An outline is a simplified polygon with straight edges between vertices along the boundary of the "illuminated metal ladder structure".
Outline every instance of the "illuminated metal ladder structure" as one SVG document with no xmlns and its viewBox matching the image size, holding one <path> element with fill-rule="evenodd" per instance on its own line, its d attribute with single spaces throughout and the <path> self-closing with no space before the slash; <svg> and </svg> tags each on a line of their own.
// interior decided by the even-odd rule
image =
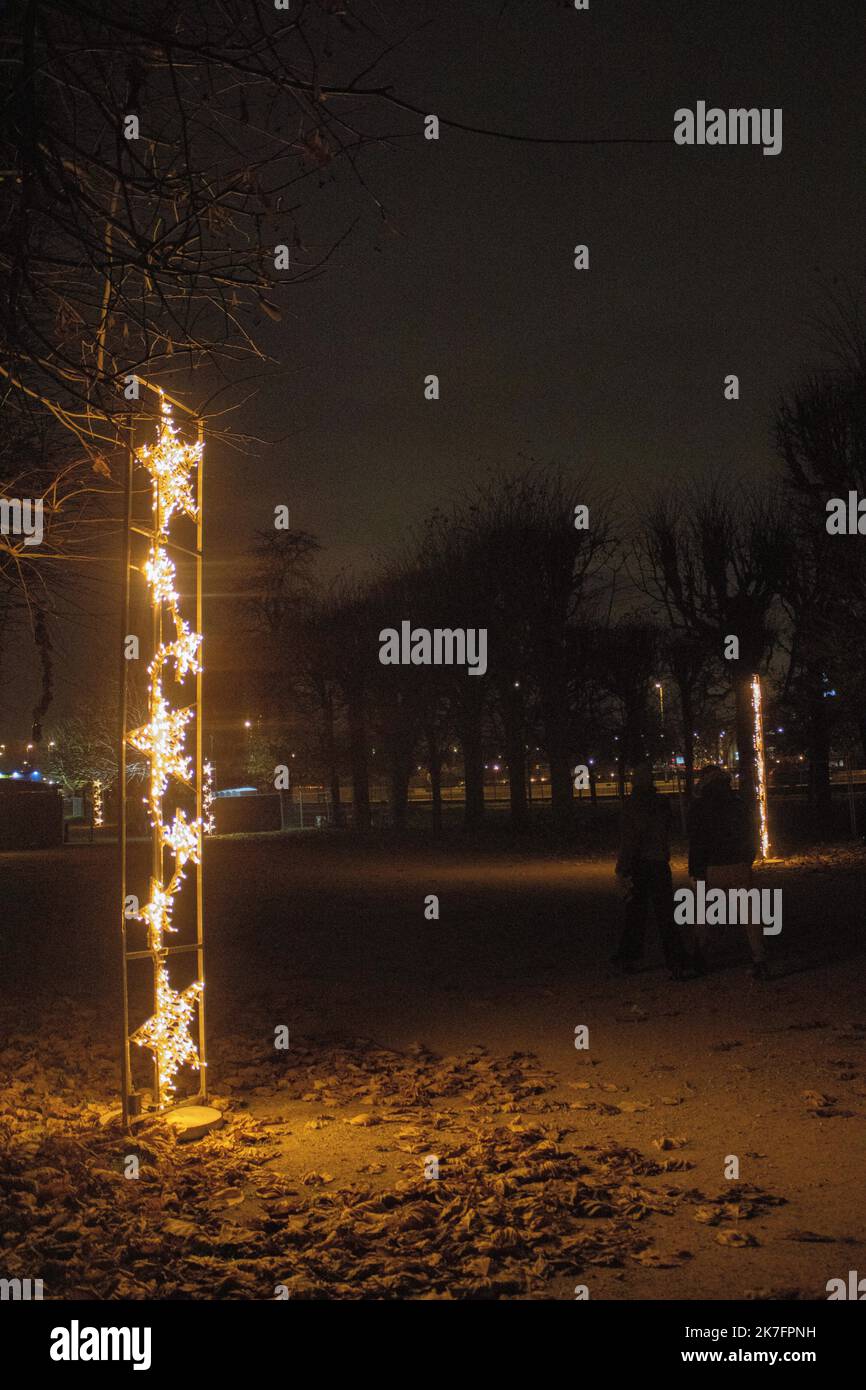
<svg viewBox="0 0 866 1390">
<path fill-rule="evenodd" d="M 122 954 L 122 1035 L 121 1074 L 123 1124 L 188 1105 L 207 1101 L 206 1036 L 205 1032 L 202 841 L 203 773 L 202 742 L 202 511 L 203 419 L 139 376 L 136 380 L 159 397 L 160 414 L 156 437 L 136 445 L 134 414 L 130 416 L 126 469 L 120 669 L 119 796 L 120 919 Z M 128 685 L 131 588 L 135 576 L 148 585 L 152 617 L 147 723 L 137 729 L 128 727 Z M 128 762 L 130 748 L 135 748 L 148 764 L 146 801 L 151 834 L 149 892 L 129 907 Z M 152 967 L 152 1017 L 132 1028 L 130 1021 L 130 966 Z M 177 897 L 195 893 L 195 938 L 171 944 L 165 934 L 173 931 L 172 912 Z M 192 563 L 195 621 L 193 631 L 180 612 L 181 600 L 174 588 L 174 557 Z M 133 1043 L 150 1051 L 152 1059 L 151 1105 L 143 1112 L 141 1091 L 134 1080 Z M 172 989 L 170 967 L 179 956 L 195 956 L 195 980 L 184 991 Z M 137 477 L 143 471 L 149 474 L 150 525 L 137 518 Z M 174 1098 L 174 1077 L 181 1070 L 197 1069 L 198 1093 Z M 164 819 L 166 790 L 176 789 L 193 809 L 191 819 L 181 805 L 170 824 Z M 173 424 L 172 406 L 192 418 L 195 443 L 186 442 Z M 195 535 L 192 545 L 182 545 L 169 534 L 174 515 Z M 183 692 L 194 674 L 194 699 L 174 702 L 166 697 L 165 686 Z M 195 726 L 186 753 L 189 725 Z"/>
</svg>

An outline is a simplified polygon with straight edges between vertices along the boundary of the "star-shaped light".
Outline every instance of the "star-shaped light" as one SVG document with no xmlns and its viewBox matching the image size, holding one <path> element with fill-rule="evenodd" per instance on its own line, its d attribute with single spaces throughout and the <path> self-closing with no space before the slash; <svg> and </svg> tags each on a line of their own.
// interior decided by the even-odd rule
<svg viewBox="0 0 866 1390">
<path fill-rule="evenodd" d="M 146 446 L 137 451 L 137 458 L 150 472 L 153 484 L 153 507 L 158 532 L 164 533 L 174 512 L 181 512 L 193 519 L 198 517 L 193 484 L 193 471 L 200 461 L 202 450 L 201 443 L 188 444 L 179 439 L 167 405 L 164 401 L 157 443 L 153 446 Z"/>
<path fill-rule="evenodd" d="M 213 833 L 216 827 L 215 818 L 213 812 L 213 803 L 215 798 L 214 783 L 214 768 L 210 762 L 206 762 L 203 767 L 204 780 L 202 798 L 203 820 L 203 833 L 209 834 Z"/>
<path fill-rule="evenodd" d="M 164 933 L 177 930 L 171 925 L 172 887 L 166 888 L 156 880 L 151 880 L 150 900 L 140 911 L 138 918 L 146 923 L 148 928 L 148 945 L 150 949 L 158 950 L 162 947 Z"/>
<path fill-rule="evenodd" d="M 160 694 L 156 696 L 152 719 L 149 723 L 131 732 L 128 736 L 129 741 L 134 747 L 148 756 L 151 762 L 151 782 L 150 799 L 152 810 L 165 793 L 170 776 L 187 783 L 191 776 L 191 760 L 183 751 L 186 725 L 196 712 L 192 706 L 172 710 L 164 697 Z"/>
<path fill-rule="evenodd" d="M 174 1077 L 181 1066 L 188 1064 L 196 1070 L 200 1069 L 200 1061 L 197 1047 L 190 1034 L 190 1028 L 198 1001 L 204 988 L 203 981 L 196 981 L 180 993 L 171 988 L 165 963 L 161 962 L 157 969 L 156 1012 L 131 1036 L 137 1045 L 150 1048 L 154 1053 L 157 1063 L 158 1086 L 161 1098 L 174 1092 Z"/>
<path fill-rule="evenodd" d="M 187 861 L 198 863 L 200 859 L 200 840 L 202 825 L 200 820 L 189 821 L 183 811 L 178 811 L 171 825 L 164 833 L 163 840 L 175 855 L 178 872 L 180 875 Z"/>
</svg>

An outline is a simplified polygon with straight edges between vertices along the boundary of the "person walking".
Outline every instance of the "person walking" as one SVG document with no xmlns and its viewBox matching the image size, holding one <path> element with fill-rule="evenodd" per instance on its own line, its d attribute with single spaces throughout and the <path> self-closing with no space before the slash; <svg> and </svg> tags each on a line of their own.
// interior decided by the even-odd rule
<svg viewBox="0 0 866 1390">
<path fill-rule="evenodd" d="M 665 961 L 673 979 L 687 978 L 689 960 L 674 918 L 674 903 L 670 861 L 671 812 L 667 799 L 659 794 L 655 788 L 651 764 L 644 762 L 635 769 L 632 781 L 632 791 L 623 808 L 619 854 L 615 871 L 618 877 L 628 883 L 624 926 L 620 943 L 611 961 L 628 974 L 636 970 L 643 956 L 647 919 L 651 907 L 660 937 Z"/>
<path fill-rule="evenodd" d="M 757 850 L 755 819 L 745 802 L 732 788 L 730 776 L 725 769 L 717 765 L 709 765 L 701 771 L 688 818 L 689 859 L 688 873 L 695 882 L 703 879 L 707 889 L 750 889 L 752 881 L 752 866 Z M 762 924 L 746 921 L 745 927 L 752 958 L 752 972 L 755 978 L 765 980 L 769 977 Z M 705 924 L 696 924 L 694 930 L 695 947 L 693 962 L 697 974 L 705 974 L 708 968 L 707 953 L 707 928 Z"/>
</svg>

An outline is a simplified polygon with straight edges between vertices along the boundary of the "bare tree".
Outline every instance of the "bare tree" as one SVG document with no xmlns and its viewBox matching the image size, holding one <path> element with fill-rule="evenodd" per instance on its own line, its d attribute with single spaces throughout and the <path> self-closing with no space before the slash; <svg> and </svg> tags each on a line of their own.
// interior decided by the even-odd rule
<svg viewBox="0 0 866 1390">
<path fill-rule="evenodd" d="M 581 738 L 575 721 L 576 691 L 582 682 L 579 632 L 595 602 L 599 575 L 612 550 L 609 502 L 583 479 L 568 483 L 559 472 L 534 466 L 497 475 L 462 497 L 450 514 L 436 513 L 429 521 L 423 542 L 425 556 L 436 555 L 443 599 L 441 615 L 460 625 L 488 628 L 488 676 L 455 686 L 455 726 L 462 731 L 467 788 L 467 809 L 479 814 L 478 777 L 483 774 L 482 725 L 485 699 L 500 723 L 510 778 L 512 819 L 519 826 L 527 821 L 526 746 L 538 727 L 550 765 L 553 812 L 560 821 L 569 818 L 572 801 L 572 764 Z M 588 506 L 589 525 L 576 525 L 578 507 Z"/>
<path fill-rule="evenodd" d="M 124 449 L 129 410 L 145 421 L 158 407 L 149 391 L 135 404 L 138 376 L 195 390 L 213 435 L 226 432 L 222 416 L 246 394 L 244 379 L 267 364 L 261 325 L 281 318 L 281 291 L 317 275 L 350 226 L 320 232 L 305 223 L 318 189 L 345 174 L 382 215 L 359 163 L 361 150 L 387 133 L 380 113 L 388 95 L 362 87 L 364 72 L 387 45 L 380 7 L 365 0 L 346 6 L 302 2 L 288 10 L 241 0 L 146 0 L 9 0 L 0 39 L 0 80 L 6 117 L 0 145 L 0 382 L 4 406 L 29 446 L 0 477 L 0 499 L 19 490 L 50 505 L 51 536 L 37 552 L 0 538 L 0 614 L 7 641 L 16 619 L 28 625 L 44 667 L 42 692 L 34 713 L 34 736 L 51 699 L 51 628 L 59 583 L 93 538 L 81 525 L 83 500 L 111 491 L 115 461 Z M 34 440 L 41 442 L 39 469 L 30 468 Z"/>
<path fill-rule="evenodd" d="M 597 647 L 601 682 L 613 698 L 617 709 L 618 744 L 617 771 L 620 798 L 624 796 L 627 770 L 648 756 L 647 736 L 649 691 L 651 679 L 659 664 L 660 632 L 653 622 L 633 613 L 612 624 L 598 634 Z"/>
<path fill-rule="evenodd" d="M 864 711 L 864 673 L 859 649 L 850 643 L 850 632 L 860 630 L 866 617 L 866 563 L 860 538 L 828 534 L 826 502 L 833 496 L 847 500 L 849 490 L 866 496 L 866 326 L 861 308 L 852 296 L 834 296 L 821 323 L 828 364 L 807 372 L 780 397 L 775 416 L 776 445 L 783 464 L 792 530 L 796 538 L 797 562 L 785 572 L 781 595 L 789 621 L 788 662 L 782 693 L 802 721 L 808 746 L 810 796 L 820 807 L 829 805 L 831 736 L 840 719 L 857 732 L 866 751 L 866 715 Z"/>
<path fill-rule="evenodd" d="M 687 631 L 664 632 L 661 636 L 660 656 L 664 667 L 670 674 L 676 689 L 680 718 L 680 735 L 682 740 L 685 790 L 687 798 L 691 798 L 694 778 L 695 724 L 699 722 L 707 704 L 709 683 L 715 664 L 715 653 L 710 650 L 707 642 Z"/>
<path fill-rule="evenodd" d="M 42 721 L 51 701 L 53 689 L 53 660 L 50 624 L 70 597 L 71 564 L 79 570 L 79 585 L 93 552 L 94 531 L 100 524 L 104 508 L 104 490 L 50 420 L 35 418 L 19 410 L 15 401 L 6 399 L 0 454 L 0 664 L 13 639 L 28 638 L 36 646 L 41 670 L 41 683 L 32 718 L 32 738 L 40 741 Z"/>
<path fill-rule="evenodd" d="M 322 547 L 316 538 L 305 531 L 260 533 L 252 551 L 251 597 L 245 603 L 256 631 L 267 637 L 268 653 L 261 665 L 262 693 L 284 723 L 287 713 L 309 717 L 317 725 L 320 760 L 329 784 L 334 822 L 342 824 L 337 720 L 341 697 L 337 676 L 339 665 L 335 644 L 334 601 L 317 578 L 313 564 Z"/>
<path fill-rule="evenodd" d="M 772 614 L 792 552 L 792 539 L 781 497 L 773 488 L 726 487 L 716 483 L 660 495 L 643 518 L 643 534 L 638 546 L 638 571 L 641 588 L 662 606 L 673 629 L 685 632 L 705 644 L 730 682 L 733 691 L 741 787 L 754 799 L 755 773 L 752 731 L 751 680 L 762 668 L 774 642 Z M 736 655 L 725 658 L 725 647 Z M 736 638 L 736 649 L 727 639 Z"/>
<path fill-rule="evenodd" d="M 383 46 L 380 10 L 360 0 L 350 9 L 303 2 L 288 12 L 239 0 L 186 0 L 183 5 L 132 0 L 12 0 L 5 17 L 3 51 L 7 106 L 12 115 L 2 156 L 5 204 L 0 230 L 2 373 L 9 385 L 71 430 L 99 466 L 115 447 L 127 407 L 122 388 L 132 375 L 155 376 L 164 384 L 204 365 L 234 380 L 240 363 L 264 360 L 256 323 L 282 316 L 274 291 L 317 275 L 341 234 L 317 247 L 306 244 L 302 213 L 314 192 L 344 164 L 350 178 L 367 190 L 358 159 L 362 147 L 383 131 L 361 129 L 362 112 L 382 103 L 381 94 L 360 88 L 360 71 Z"/>
</svg>

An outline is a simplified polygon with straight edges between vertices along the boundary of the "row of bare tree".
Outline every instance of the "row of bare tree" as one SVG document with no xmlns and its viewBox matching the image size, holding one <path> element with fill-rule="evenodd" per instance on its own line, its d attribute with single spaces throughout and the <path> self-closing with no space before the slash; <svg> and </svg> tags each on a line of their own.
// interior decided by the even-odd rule
<svg viewBox="0 0 866 1390">
<path fill-rule="evenodd" d="M 259 700 L 273 731 L 302 719 L 318 729 L 318 770 L 329 786 L 338 818 L 341 770 L 351 773 L 354 823 L 370 824 L 370 749 L 380 748 L 387 770 L 391 815 L 398 826 L 405 820 L 409 779 L 420 761 L 429 773 L 435 824 L 441 821 L 441 776 L 445 751 L 453 739 L 460 748 L 467 822 L 476 823 L 484 814 L 484 767 L 493 750 L 501 751 L 509 774 L 512 818 L 519 825 L 526 821 L 528 750 L 538 747 L 549 770 L 553 813 L 562 822 L 572 813 L 573 768 L 601 756 L 616 756 L 621 783 L 630 764 L 659 748 L 666 728 L 683 759 L 687 789 L 691 791 L 697 733 L 725 711 L 734 719 L 741 786 L 754 791 L 752 675 L 762 674 L 774 708 L 786 716 L 788 739 L 807 751 L 812 799 L 820 808 L 829 802 L 831 747 L 866 747 L 866 671 L 861 642 L 851 640 L 866 618 L 866 561 L 862 536 L 831 534 L 826 527 L 828 498 L 866 492 L 866 340 L 855 314 L 835 318 L 838 361 L 800 382 L 779 404 L 775 421 L 782 472 L 761 485 L 714 482 L 670 489 L 627 509 L 613 497 L 539 468 L 494 478 L 425 524 L 408 548 L 367 581 L 324 586 L 316 580 L 316 538 L 295 531 L 260 536 L 255 547 L 251 630 L 267 639 L 268 658 L 260 667 Z M 378 633 L 406 620 L 418 628 L 487 628 L 488 666 L 485 676 L 469 676 L 465 667 L 381 665 Z M 657 684 L 669 691 L 668 724 L 658 720 Z M 576 526 L 576 509 L 589 508 L 588 526 Z M 280 734 L 274 733 L 271 751 L 280 762 Z"/>
</svg>

